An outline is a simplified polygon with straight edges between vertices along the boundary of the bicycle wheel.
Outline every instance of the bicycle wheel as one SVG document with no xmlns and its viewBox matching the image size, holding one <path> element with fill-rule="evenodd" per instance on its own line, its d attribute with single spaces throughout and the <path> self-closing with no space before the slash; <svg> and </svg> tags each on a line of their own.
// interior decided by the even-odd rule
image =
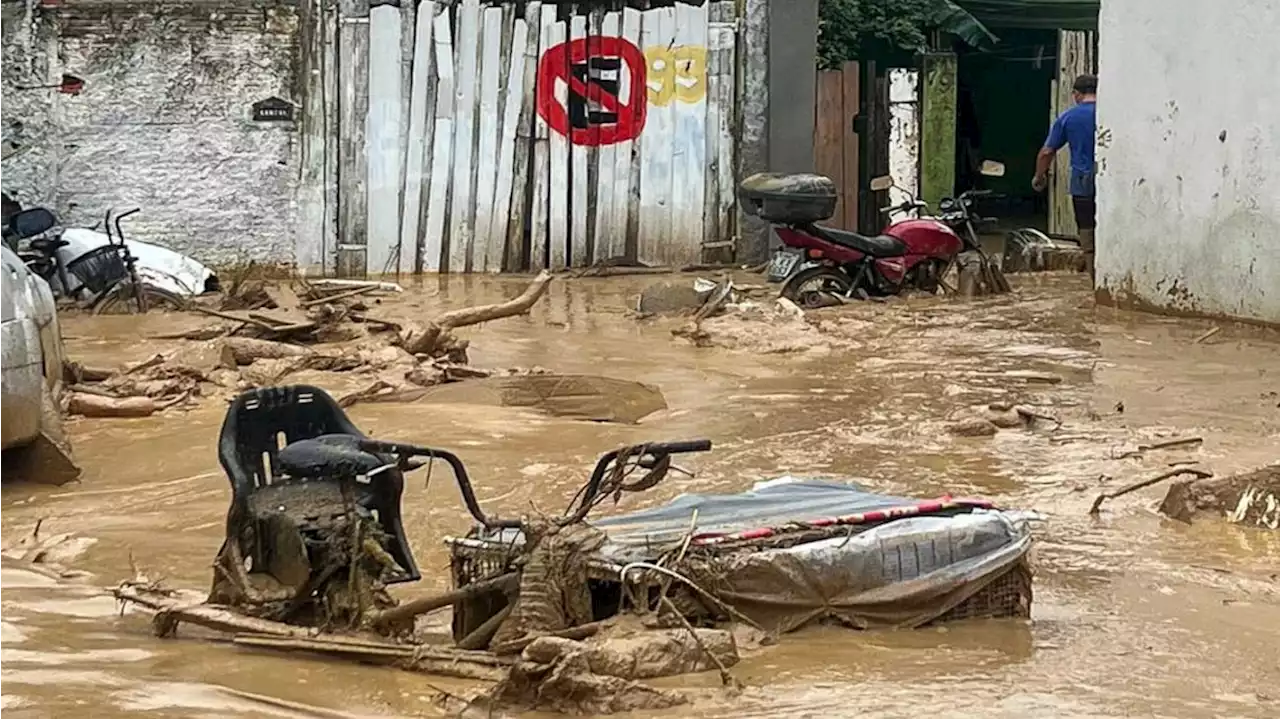
<svg viewBox="0 0 1280 719">
<path fill-rule="evenodd" d="M 111 314 L 136 314 L 142 311 L 131 283 L 123 282 L 117 284 L 95 302 L 93 308 L 93 315 Z M 186 309 L 188 302 L 186 298 L 166 290 L 143 283 L 142 291 L 147 311 L 178 311 Z"/>
</svg>

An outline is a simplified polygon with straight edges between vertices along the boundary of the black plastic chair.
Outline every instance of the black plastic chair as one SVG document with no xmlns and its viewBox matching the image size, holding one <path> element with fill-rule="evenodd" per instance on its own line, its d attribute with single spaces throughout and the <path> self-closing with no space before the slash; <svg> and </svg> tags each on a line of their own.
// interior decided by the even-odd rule
<svg viewBox="0 0 1280 719">
<path fill-rule="evenodd" d="M 417 581 L 421 576 L 407 541 L 401 519 L 401 502 L 404 486 L 403 474 L 389 457 L 361 452 L 355 442 L 365 437 L 328 393 L 314 386 L 296 385 L 251 390 L 233 400 L 224 419 L 219 440 L 219 460 L 234 490 L 227 526 L 228 541 L 237 541 L 232 532 L 254 516 L 250 497 L 266 488 L 320 482 L 332 483 L 385 466 L 366 482 L 353 482 L 355 504 L 374 513 L 390 539 L 386 550 L 405 572 L 386 580 L 390 583 Z M 254 566 L 263 566 L 257 547 L 253 551 Z"/>
</svg>

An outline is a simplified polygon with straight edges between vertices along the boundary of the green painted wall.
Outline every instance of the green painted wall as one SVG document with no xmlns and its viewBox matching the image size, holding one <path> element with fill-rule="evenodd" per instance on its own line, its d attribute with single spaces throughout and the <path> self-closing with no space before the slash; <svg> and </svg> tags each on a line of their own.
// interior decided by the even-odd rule
<svg viewBox="0 0 1280 719">
<path fill-rule="evenodd" d="M 921 196 L 932 208 L 943 198 L 953 195 L 955 186 L 957 101 L 957 59 L 955 53 L 932 53 L 922 56 L 921 129 L 920 150 Z"/>
</svg>

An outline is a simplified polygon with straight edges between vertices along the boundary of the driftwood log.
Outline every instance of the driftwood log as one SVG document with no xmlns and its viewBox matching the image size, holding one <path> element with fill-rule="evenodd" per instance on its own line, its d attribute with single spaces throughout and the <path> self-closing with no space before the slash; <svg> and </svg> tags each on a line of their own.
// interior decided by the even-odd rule
<svg viewBox="0 0 1280 719">
<path fill-rule="evenodd" d="M 452 336 L 452 330 L 463 327 L 526 313 L 545 293 L 554 276 L 543 270 L 519 296 L 507 302 L 464 308 L 444 313 L 425 325 L 406 324 L 400 334 L 400 346 L 412 354 L 435 357 L 449 352 L 458 346 L 458 340 Z"/>
</svg>

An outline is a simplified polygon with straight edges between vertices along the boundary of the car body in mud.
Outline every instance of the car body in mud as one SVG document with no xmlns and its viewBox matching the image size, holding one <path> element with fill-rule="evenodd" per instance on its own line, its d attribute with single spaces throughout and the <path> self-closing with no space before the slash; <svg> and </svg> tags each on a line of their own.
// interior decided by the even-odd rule
<svg viewBox="0 0 1280 719">
<path fill-rule="evenodd" d="M 3 400 L 0 404 L 4 450 L 25 446 L 38 437 L 44 429 L 43 403 L 46 393 L 52 392 L 61 375 L 63 349 L 54 296 L 48 284 L 28 269 L 16 253 L 4 246 L 3 251 L 3 310 L 2 339 L 3 355 Z"/>
</svg>

